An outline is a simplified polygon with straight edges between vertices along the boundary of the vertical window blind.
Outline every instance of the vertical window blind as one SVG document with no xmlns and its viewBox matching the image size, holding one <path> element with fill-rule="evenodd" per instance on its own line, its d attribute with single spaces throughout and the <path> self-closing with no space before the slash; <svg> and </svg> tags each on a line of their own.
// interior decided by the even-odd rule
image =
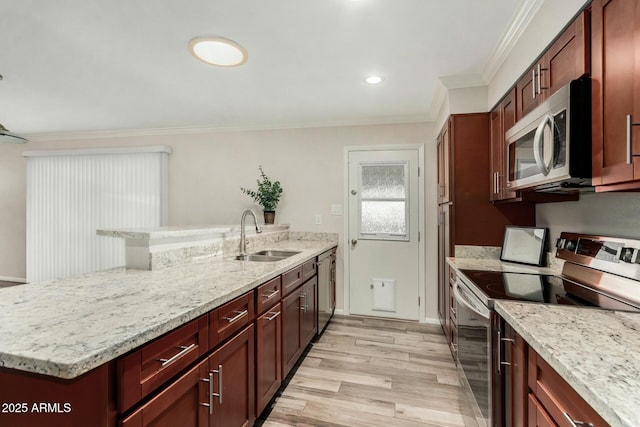
<svg viewBox="0 0 640 427">
<path fill-rule="evenodd" d="M 125 265 L 124 240 L 96 235 L 96 229 L 142 228 L 166 225 L 168 220 L 168 157 L 172 148 L 164 146 L 150 147 L 114 148 L 79 150 L 47 151 L 32 151 L 23 153 L 27 160 L 26 278 L 28 283 L 72 276 L 89 272 Z"/>
</svg>

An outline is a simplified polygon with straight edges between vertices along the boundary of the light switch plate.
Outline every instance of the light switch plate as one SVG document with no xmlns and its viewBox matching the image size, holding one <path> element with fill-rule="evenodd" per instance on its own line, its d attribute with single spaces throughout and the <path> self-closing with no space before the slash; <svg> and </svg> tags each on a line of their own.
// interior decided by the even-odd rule
<svg viewBox="0 0 640 427">
<path fill-rule="evenodd" d="M 342 215 L 342 205 L 340 204 L 332 204 L 331 207 L 331 214 L 334 215 Z"/>
</svg>

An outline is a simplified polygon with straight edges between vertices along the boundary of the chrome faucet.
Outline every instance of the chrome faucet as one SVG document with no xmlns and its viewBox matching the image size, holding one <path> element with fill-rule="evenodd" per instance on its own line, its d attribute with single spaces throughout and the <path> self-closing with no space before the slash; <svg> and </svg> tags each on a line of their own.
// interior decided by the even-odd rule
<svg viewBox="0 0 640 427">
<path fill-rule="evenodd" d="M 262 231 L 258 225 L 257 218 L 255 214 L 252 210 L 248 209 L 243 212 L 241 217 L 240 232 L 240 256 L 246 256 L 246 241 L 245 222 L 247 214 L 250 214 L 253 218 L 255 226 L 256 233 L 261 233 Z"/>
</svg>

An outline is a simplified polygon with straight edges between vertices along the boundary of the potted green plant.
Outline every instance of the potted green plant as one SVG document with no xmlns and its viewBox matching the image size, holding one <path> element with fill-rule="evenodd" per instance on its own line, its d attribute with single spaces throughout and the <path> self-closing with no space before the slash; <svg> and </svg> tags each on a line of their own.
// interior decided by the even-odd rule
<svg viewBox="0 0 640 427">
<path fill-rule="evenodd" d="M 257 190 L 253 190 L 241 187 L 241 191 L 251 197 L 255 202 L 263 207 L 265 224 L 273 224 L 275 220 L 275 211 L 283 190 L 279 181 L 272 181 L 264 172 L 261 166 L 259 165 L 260 177 L 257 181 L 258 186 Z"/>
</svg>

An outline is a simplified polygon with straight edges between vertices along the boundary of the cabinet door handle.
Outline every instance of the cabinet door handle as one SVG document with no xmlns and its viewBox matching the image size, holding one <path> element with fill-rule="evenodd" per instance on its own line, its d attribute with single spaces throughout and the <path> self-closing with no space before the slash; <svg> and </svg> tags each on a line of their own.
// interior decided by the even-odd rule
<svg viewBox="0 0 640 427">
<path fill-rule="evenodd" d="M 573 420 L 571 416 L 566 412 L 563 412 L 563 415 L 569 424 L 573 427 L 595 427 L 594 424 L 586 422 L 579 421 Z"/>
<path fill-rule="evenodd" d="M 208 396 L 209 400 L 208 403 L 200 403 L 201 406 L 204 406 L 209 408 L 209 415 L 213 415 L 213 374 L 211 371 L 208 378 L 201 379 L 201 381 L 206 382 L 208 383 L 209 391 Z"/>
<path fill-rule="evenodd" d="M 271 312 L 267 313 L 272 315 L 271 316 L 267 318 L 264 318 L 268 321 L 271 321 L 277 317 L 281 314 L 281 312 L 277 312 L 275 313 Z"/>
<path fill-rule="evenodd" d="M 633 120 L 632 115 L 627 115 L 626 137 L 627 147 L 627 153 L 626 160 L 627 164 L 632 164 L 632 158 L 640 156 L 640 155 L 632 153 L 632 130 L 633 126 L 640 126 L 640 123 L 634 123 Z"/>
<path fill-rule="evenodd" d="M 537 68 L 537 94 L 541 94 L 541 89 L 542 91 L 541 84 L 541 71 L 542 73 L 541 65 L 542 64 L 538 63 Z"/>
<path fill-rule="evenodd" d="M 537 94 L 536 87 L 536 73 L 535 69 L 536 68 L 532 69 L 532 96 L 535 100 Z"/>
<path fill-rule="evenodd" d="M 194 343 L 188 346 L 181 346 L 177 347 L 182 350 L 173 356 L 167 359 L 162 358 L 160 359 L 156 359 L 161 363 L 161 367 L 163 367 L 170 364 L 181 357 L 195 347 L 196 343 Z"/>
<path fill-rule="evenodd" d="M 498 360 L 497 366 L 497 370 L 498 374 L 501 374 L 501 364 L 502 360 L 501 349 L 501 341 L 502 343 L 501 335 L 501 331 L 497 329 L 497 362 Z"/>
<path fill-rule="evenodd" d="M 213 390 L 210 396 L 214 397 L 218 397 L 219 404 L 222 404 L 223 387 L 222 366 L 223 365 L 218 365 L 218 369 L 216 370 L 212 370 L 210 371 L 210 375 L 211 379 L 213 378 L 213 374 L 218 374 L 218 393 L 213 393 Z"/>
<path fill-rule="evenodd" d="M 308 311 L 307 310 L 306 298 L 307 296 L 306 291 L 305 293 L 301 293 L 300 297 L 299 297 L 302 301 L 300 305 L 300 310 L 304 312 Z"/>
<path fill-rule="evenodd" d="M 279 294 L 280 291 L 277 289 L 270 294 L 264 294 L 262 295 L 265 300 L 268 300 L 274 297 Z"/>
<path fill-rule="evenodd" d="M 248 315 L 248 310 L 244 310 L 239 312 L 237 311 L 234 312 L 237 313 L 236 316 L 235 316 L 231 318 L 227 317 L 223 318 L 229 322 L 227 323 L 232 323 L 238 320 L 246 315 Z"/>
</svg>

